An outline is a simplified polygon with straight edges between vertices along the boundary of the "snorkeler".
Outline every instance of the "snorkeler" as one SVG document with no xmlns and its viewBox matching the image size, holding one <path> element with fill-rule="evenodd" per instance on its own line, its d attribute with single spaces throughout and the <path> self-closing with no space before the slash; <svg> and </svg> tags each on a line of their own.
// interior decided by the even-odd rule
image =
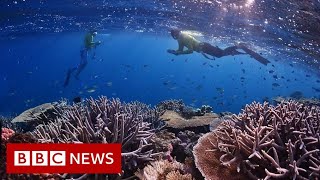
<svg viewBox="0 0 320 180">
<path fill-rule="evenodd" d="M 217 46 L 213 46 L 210 44 L 205 42 L 201 42 L 196 39 L 192 36 L 177 29 L 173 29 L 172 31 L 171 29 L 171 35 L 174 39 L 178 41 L 179 45 L 179 46 L 178 50 L 174 50 L 170 49 L 166 52 L 176 55 L 188 54 L 192 54 L 194 50 L 195 51 L 200 53 L 204 56 L 209 59 L 213 59 L 209 57 L 206 55 L 211 55 L 211 56 L 219 58 L 224 56 L 235 55 L 248 54 L 255 59 L 261 63 L 265 65 L 266 65 L 271 62 L 269 61 L 257 53 L 249 49 L 242 43 L 237 44 L 236 46 L 232 46 L 225 49 L 222 49 Z M 242 49 L 242 50 L 247 53 L 243 53 L 236 50 L 238 49 Z M 184 48 L 185 47 L 189 48 L 187 50 L 183 50 Z"/>
<path fill-rule="evenodd" d="M 78 66 L 73 68 L 68 69 L 66 78 L 64 83 L 64 87 L 65 87 L 69 84 L 70 78 L 73 72 L 76 71 L 75 76 L 75 77 L 77 80 L 79 75 L 86 66 L 87 65 L 87 61 L 89 54 L 90 50 L 101 44 L 101 41 L 94 42 L 94 38 L 97 34 L 97 31 L 91 31 L 85 35 L 84 43 L 85 47 L 80 50 L 80 62 Z"/>
</svg>

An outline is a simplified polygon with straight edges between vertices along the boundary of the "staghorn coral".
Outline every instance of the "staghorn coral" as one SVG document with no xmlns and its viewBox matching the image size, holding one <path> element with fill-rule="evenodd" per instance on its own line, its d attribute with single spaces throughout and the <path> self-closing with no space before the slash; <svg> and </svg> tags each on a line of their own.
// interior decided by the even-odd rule
<svg viewBox="0 0 320 180">
<path fill-rule="evenodd" d="M 184 165 L 176 161 L 170 162 L 167 160 L 158 160 L 160 161 L 151 162 L 151 164 L 147 166 L 142 170 L 137 171 L 135 174 L 139 179 L 144 180 L 192 180 L 192 176 L 190 174 L 186 174 L 184 168 L 185 170 Z"/>
<path fill-rule="evenodd" d="M 155 129 L 151 128 L 151 123 L 158 120 L 157 114 L 148 108 L 144 104 L 135 102 L 133 103 L 123 103 L 118 99 L 108 99 L 105 97 L 101 97 L 96 100 L 92 99 L 88 99 L 83 103 L 74 104 L 62 112 L 54 122 L 37 126 L 35 130 L 31 134 L 42 143 L 122 143 L 122 156 L 123 170 L 127 172 L 136 170 L 137 166 L 142 166 L 144 163 L 159 157 L 163 152 L 155 153 L 150 148 L 150 138 L 154 135 Z"/>
<path fill-rule="evenodd" d="M 237 171 L 241 171 L 253 179 L 269 178 L 288 179 L 318 179 L 320 176 L 320 136 L 320 111 L 319 107 L 311 106 L 306 106 L 300 103 L 293 101 L 285 101 L 275 106 L 271 106 L 267 103 L 262 104 L 253 102 L 252 104 L 246 105 L 242 112 L 237 116 L 233 114 L 232 119 L 224 121 L 216 130 L 208 134 L 200 140 L 194 150 L 196 161 L 196 165 L 208 180 L 212 177 L 206 173 L 210 172 L 209 165 L 203 162 L 211 162 L 207 159 L 202 154 L 206 145 L 205 153 L 218 155 L 223 166 L 236 166 Z"/>
<path fill-rule="evenodd" d="M 280 96 L 272 98 L 272 101 L 277 104 L 282 102 L 284 101 L 288 101 L 293 100 L 297 102 L 301 103 L 307 106 L 320 106 L 320 102 L 319 98 L 306 98 L 300 97 L 302 98 L 288 97 L 283 97 Z"/>
</svg>

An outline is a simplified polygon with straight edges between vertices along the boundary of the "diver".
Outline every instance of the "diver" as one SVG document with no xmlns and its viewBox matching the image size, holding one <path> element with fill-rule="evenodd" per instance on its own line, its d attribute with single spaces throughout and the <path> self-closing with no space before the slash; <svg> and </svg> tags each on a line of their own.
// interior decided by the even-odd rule
<svg viewBox="0 0 320 180">
<path fill-rule="evenodd" d="M 97 34 L 97 31 L 91 31 L 87 33 L 84 39 L 84 46 L 80 51 L 80 62 L 78 66 L 73 68 L 68 69 L 66 78 L 64 82 L 64 87 L 65 87 L 69 84 L 70 78 L 73 72 L 76 71 L 75 76 L 76 79 L 78 79 L 79 74 L 80 74 L 85 67 L 86 67 L 89 54 L 90 51 L 94 48 L 101 44 L 101 41 L 94 42 L 94 38 Z M 95 54 L 94 55 L 95 57 Z"/>
<path fill-rule="evenodd" d="M 178 41 L 179 46 L 178 50 L 176 50 L 168 49 L 167 52 L 176 55 L 188 54 L 192 54 L 194 50 L 195 51 L 200 53 L 205 57 L 212 60 L 214 59 L 207 56 L 208 55 L 210 55 L 214 57 L 220 58 L 224 56 L 235 55 L 248 54 L 255 59 L 261 63 L 265 65 L 266 65 L 271 62 L 269 61 L 257 53 L 247 48 L 244 43 L 238 43 L 237 45 L 229 47 L 222 49 L 217 46 L 213 46 L 210 44 L 205 42 L 201 42 L 196 39 L 192 36 L 177 29 L 172 29 L 171 31 L 171 35 L 174 39 Z M 237 51 L 238 49 L 242 49 L 245 53 Z M 187 47 L 187 50 L 184 50 L 184 47 Z"/>
</svg>

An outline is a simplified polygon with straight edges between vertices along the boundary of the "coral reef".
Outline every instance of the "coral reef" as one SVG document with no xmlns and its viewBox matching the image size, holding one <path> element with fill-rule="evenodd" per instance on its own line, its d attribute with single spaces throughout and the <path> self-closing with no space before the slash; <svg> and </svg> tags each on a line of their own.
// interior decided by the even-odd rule
<svg viewBox="0 0 320 180">
<path fill-rule="evenodd" d="M 320 108 L 316 106 L 306 106 L 298 102 L 292 101 L 284 101 L 276 106 L 272 106 L 267 103 L 262 104 L 253 102 L 252 104 L 246 106 L 239 115 L 233 115 L 232 119 L 222 122 L 217 129 L 201 138 L 194 150 L 196 161 L 196 165 L 206 178 L 210 179 L 215 177 L 210 172 L 215 171 L 207 168 L 217 164 L 210 164 L 214 156 L 218 158 L 224 166 L 229 166 L 245 174 L 252 179 L 270 178 L 291 179 L 317 179 L 320 175 L 320 121 L 319 116 L 320 112 Z"/>
<path fill-rule="evenodd" d="M 160 101 L 162 102 L 158 103 L 157 108 L 161 111 L 169 110 L 174 111 L 180 113 L 178 112 L 182 112 L 185 106 L 185 105 L 181 99 L 180 100 L 176 100 L 172 99 L 170 100 Z"/>
<path fill-rule="evenodd" d="M 320 100 L 317 98 L 300 98 L 286 97 L 282 97 L 278 96 L 280 97 L 276 97 L 272 99 L 276 104 L 280 103 L 284 101 L 288 101 L 293 100 L 297 102 L 301 103 L 307 106 L 320 106 Z"/>
<path fill-rule="evenodd" d="M 42 143 L 118 143 L 122 143 L 122 151 L 123 169 L 126 173 L 137 170 L 138 166 L 142 166 L 150 160 L 154 160 L 162 155 L 162 152 L 156 153 L 150 147 L 150 138 L 154 135 L 155 129 L 151 128 L 151 123 L 162 125 L 158 121 L 157 113 L 141 103 L 134 102 L 132 103 L 123 103 L 118 99 L 108 99 L 105 97 L 101 97 L 96 100 L 92 99 L 88 99 L 83 103 L 74 104 L 62 112 L 54 122 L 39 125 L 32 133 L 31 131 L 32 136 Z"/>
<path fill-rule="evenodd" d="M 143 170 L 138 170 L 135 174 L 139 179 L 144 180 L 192 180 L 192 176 L 189 174 L 185 173 L 185 169 L 184 165 L 176 161 L 170 162 L 167 160 L 158 160 L 160 161 L 151 162 L 151 164 L 146 166 Z"/>
<path fill-rule="evenodd" d="M 209 126 L 212 121 L 214 121 L 219 118 L 219 115 L 218 115 L 214 113 L 206 113 L 205 115 L 199 116 L 194 116 L 189 119 L 187 119 L 181 116 L 181 115 L 174 111 L 168 111 L 168 110 L 163 113 L 163 115 L 159 117 L 166 122 L 168 128 L 171 128 L 179 130 L 185 129 L 202 132 L 209 132 Z M 198 131 L 194 129 L 199 129 Z"/>
</svg>

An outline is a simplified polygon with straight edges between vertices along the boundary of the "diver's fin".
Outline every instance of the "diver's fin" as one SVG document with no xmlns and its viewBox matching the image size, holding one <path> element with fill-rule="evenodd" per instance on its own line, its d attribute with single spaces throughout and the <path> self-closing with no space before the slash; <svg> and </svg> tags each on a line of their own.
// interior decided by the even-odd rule
<svg viewBox="0 0 320 180">
<path fill-rule="evenodd" d="M 215 60 L 215 58 L 211 58 L 204 53 L 202 52 L 201 54 L 206 58 L 210 60 Z"/>
<path fill-rule="evenodd" d="M 245 46 L 244 45 L 240 45 L 239 48 L 240 48 L 248 54 L 253 58 L 263 64 L 266 65 L 269 63 L 270 63 L 270 61 L 263 57 L 259 54 L 249 49 Z"/>
</svg>

